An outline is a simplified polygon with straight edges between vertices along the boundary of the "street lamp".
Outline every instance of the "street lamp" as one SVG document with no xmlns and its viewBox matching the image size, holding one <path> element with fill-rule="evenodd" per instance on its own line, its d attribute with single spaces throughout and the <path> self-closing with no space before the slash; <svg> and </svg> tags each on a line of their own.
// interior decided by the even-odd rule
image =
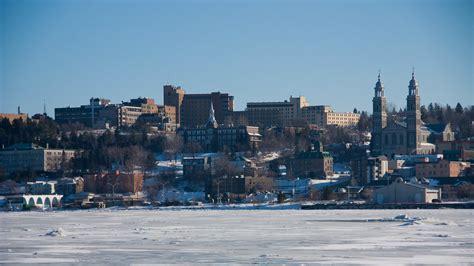
<svg viewBox="0 0 474 266">
<path fill-rule="evenodd" d="M 220 180 L 214 180 L 213 183 L 217 185 L 217 199 L 216 204 L 219 203 L 221 203 L 220 192 L 219 188 L 220 184 L 221 183 L 225 180 L 222 179 Z"/>
</svg>

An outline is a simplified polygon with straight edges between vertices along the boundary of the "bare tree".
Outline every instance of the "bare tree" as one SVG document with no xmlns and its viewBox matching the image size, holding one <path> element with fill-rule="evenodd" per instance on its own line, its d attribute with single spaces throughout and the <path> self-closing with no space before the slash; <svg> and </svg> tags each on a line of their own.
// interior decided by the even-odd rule
<svg viewBox="0 0 474 266">
<path fill-rule="evenodd" d="M 230 176 L 234 176 L 238 174 L 239 174 L 239 169 L 233 164 L 231 162 L 228 156 L 227 155 L 223 155 L 213 160 L 212 165 L 213 169 L 214 169 L 213 173 L 215 177 Z"/>
<path fill-rule="evenodd" d="M 182 151 L 183 147 L 183 141 L 181 137 L 177 135 L 170 135 L 172 136 L 168 136 L 165 141 L 165 153 L 171 154 L 174 158 L 175 162 L 177 161 L 177 154 Z"/>
</svg>

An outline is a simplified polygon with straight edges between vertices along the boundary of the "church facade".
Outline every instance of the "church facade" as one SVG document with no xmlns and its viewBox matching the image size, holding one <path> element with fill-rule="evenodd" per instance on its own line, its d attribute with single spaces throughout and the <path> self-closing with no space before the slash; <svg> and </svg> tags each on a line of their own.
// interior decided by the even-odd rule
<svg viewBox="0 0 474 266">
<path fill-rule="evenodd" d="M 430 134 L 421 120 L 419 85 L 413 71 L 412 78 L 409 83 L 408 90 L 406 112 L 406 117 L 401 121 L 397 121 L 388 117 L 387 112 L 387 105 L 384 93 L 384 86 L 379 74 L 377 82 L 374 89 L 375 93 L 373 100 L 373 123 L 372 128 L 371 151 L 373 156 L 384 155 L 391 157 L 400 154 L 428 154 L 434 151 L 434 144 L 427 143 L 429 134 Z"/>
</svg>

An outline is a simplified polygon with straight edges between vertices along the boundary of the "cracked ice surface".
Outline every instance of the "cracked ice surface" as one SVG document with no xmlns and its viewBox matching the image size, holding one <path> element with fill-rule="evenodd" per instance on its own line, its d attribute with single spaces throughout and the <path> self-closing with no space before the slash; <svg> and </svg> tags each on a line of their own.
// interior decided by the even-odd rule
<svg viewBox="0 0 474 266">
<path fill-rule="evenodd" d="M 0 264 L 45 263 L 113 264 L 156 263 L 245 263 L 298 264 L 303 263 L 382 264 L 469 264 L 474 262 L 474 210 L 306 210 L 114 210 L 107 209 L 84 211 L 32 212 L 0 213 Z"/>
</svg>

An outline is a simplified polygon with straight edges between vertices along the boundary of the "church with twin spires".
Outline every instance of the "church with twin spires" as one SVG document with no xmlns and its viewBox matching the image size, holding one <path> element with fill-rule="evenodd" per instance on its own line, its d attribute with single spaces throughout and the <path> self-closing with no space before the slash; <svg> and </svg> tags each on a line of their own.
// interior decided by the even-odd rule
<svg viewBox="0 0 474 266">
<path fill-rule="evenodd" d="M 408 90 L 406 112 L 406 117 L 400 121 L 387 116 L 387 105 L 384 93 L 384 85 L 380 78 L 380 72 L 374 89 L 375 93 L 373 100 L 373 119 L 371 145 L 371 151 L 373 156 L 384 155 L 390 157 L 401 154 L 428 154 L 434 152 L 434 144 L 427 143 L 430 133 L 421 120 L 419 84 L 415 77 L 414 70 L 411 79 L 409 83 Z"/>
</svg>

